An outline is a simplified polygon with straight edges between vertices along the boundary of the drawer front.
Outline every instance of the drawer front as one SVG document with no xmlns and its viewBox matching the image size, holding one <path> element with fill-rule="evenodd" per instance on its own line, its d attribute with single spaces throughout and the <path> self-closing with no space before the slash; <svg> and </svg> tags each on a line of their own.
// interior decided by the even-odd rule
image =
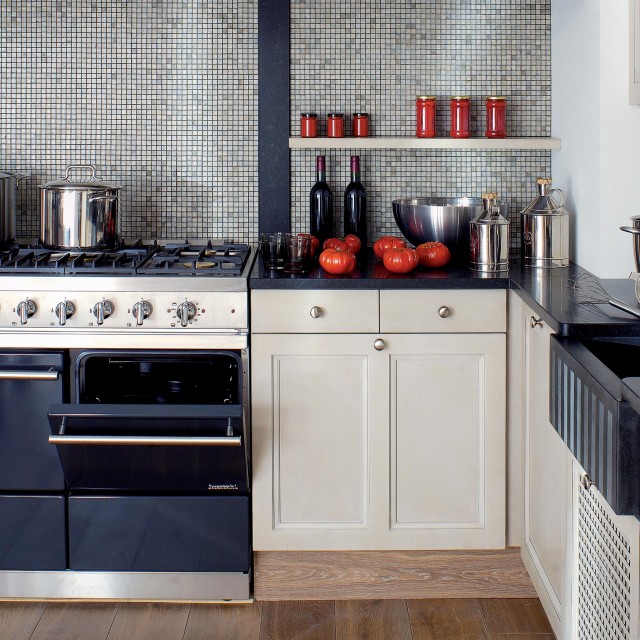
<svg viewBox="0 0 640 640">
<path fill-rule="evenodd" d="M 489 333 L 506 332 L 506 290 L 413 290 L 382 290 L 380 294 L 380 332 L 415 333 Z"/>
<path fill-rule="evenodd" d="M 371 290 L 358 291 L 310 290 L 286 291 L 274 290 L 266 291 L 259 290 L 251 292 L 251 329 L 253 333 L 377 333 L 379 329 L 379 292 Z"/>
</svg>

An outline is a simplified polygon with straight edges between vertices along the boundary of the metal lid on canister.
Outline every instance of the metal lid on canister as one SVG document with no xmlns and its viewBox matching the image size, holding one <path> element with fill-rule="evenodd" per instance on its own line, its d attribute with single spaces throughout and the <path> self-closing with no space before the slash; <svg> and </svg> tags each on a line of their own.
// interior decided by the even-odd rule
<svg viewBox="0 0 640 640">
<path fill-rule="evenodd" d="M 436 98 L 436 96 L 430 95 L 417 95 L 416 98 L 416 100 L 435 100 Z"/>
<path fill-rule="evenodd" d="M 317 117 L 317 113 L 311 112 L 301 112 L 301 117 L 313 118 Z"/>
<path fill-rule="evenodd" d="M 453 95 L 449 98 L 452 100 L 470 100 L 470 96 L 466 95 Z"/>
</svg>

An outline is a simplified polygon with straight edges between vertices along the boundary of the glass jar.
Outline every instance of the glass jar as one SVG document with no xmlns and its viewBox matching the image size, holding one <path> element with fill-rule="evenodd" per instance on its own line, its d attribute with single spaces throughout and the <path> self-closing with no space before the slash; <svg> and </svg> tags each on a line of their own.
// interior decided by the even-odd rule
<svg viewBox="0 0 640 640">
<path fill-rule="evenodd" d="M 317 137 L 317 113 L 303 112 L 302 111 L 300 121 L 301 137 Z"/>
<path fill-rule="evenodd" d="M 452 96 L 450 102 L 450 109 L 451 113 L 450 124 L 450 136 L 454 138 L 468 138 L 470 135 L 470 98 L 467 96 Z"/>
<path fill-rule="evenodd" d="M 490 96 L 486 98 L 486 132 L 485 134 L 487 138 L 506 138 L 506 101 L 504 97 L 500 96 Z"/>
<path fill-rule="evenodd" d="M 327 137 L 344 137 L 344 115 L 341 113 L 329 113 L 327 117 Z"/>
<path fill-rule="evenodd" d="M 416 96 L 416 136 L 420 138 L 432 138 L 436 136 L 435 122 L 436 106 L 436 100 L 434 96 Z"/>
<path fill-rule="evenodd" d="M 358 113 L 353 113 L 352 126 L 352 135 L 355 137 L 367 137 L 369 134 L 369 118 L 368 113 L 356 112 Z"/>
</svg>

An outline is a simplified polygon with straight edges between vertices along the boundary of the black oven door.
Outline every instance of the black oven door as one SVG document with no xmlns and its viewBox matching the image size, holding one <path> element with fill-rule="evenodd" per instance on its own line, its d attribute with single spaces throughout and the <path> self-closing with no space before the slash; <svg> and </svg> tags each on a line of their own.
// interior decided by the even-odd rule
<svg viewBox="0 0 640 640">
<path fill-rule="evenodd" d="M 51 430 L 50 443 L 56 447 L 70 489 L 108 491 L 194 493 L 219 492 L 248 493 L 247 447 L 242 405 L 83 404 L 50 405 L 49 418 Z"/>
</svg>

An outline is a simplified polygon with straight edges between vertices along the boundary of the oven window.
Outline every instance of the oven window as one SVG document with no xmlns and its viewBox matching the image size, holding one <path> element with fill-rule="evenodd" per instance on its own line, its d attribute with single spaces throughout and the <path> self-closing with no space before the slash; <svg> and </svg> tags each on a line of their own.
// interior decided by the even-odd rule
<svg viewBox="0 0 640 640">
<path fill-rule="evenodd" d="M 224 352 L 206 354 L 172 353 L 139 354 L 123 353 L 84 353 L 78 360 L 78 387 L 80 403 L 99 404 L 171 404 L 210 405 L 237 404 L 241 402 L 241 362 L 237 354 Z"/>
</svg>

